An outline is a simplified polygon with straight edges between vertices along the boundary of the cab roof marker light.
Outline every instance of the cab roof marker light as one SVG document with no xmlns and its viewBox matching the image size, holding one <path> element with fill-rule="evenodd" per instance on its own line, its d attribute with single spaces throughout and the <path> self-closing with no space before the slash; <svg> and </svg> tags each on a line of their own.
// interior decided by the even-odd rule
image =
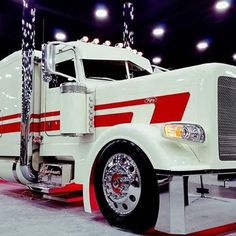
<svg viewBox="0 0 236 236">
<path fill-rule="evenodd" d="M 97 38 L 96 38 L 91 42 L 94 44 L 99 44 L 100 40 Z"/>
<path fill-rule="evenodd" d="M 139 56 L 143 56 L 143 52 L 139 52 L 137 53 Z"/>
<path fill-rule="evenodd" d="M 107 46 L 111 46 L 111 41 L 108 40 L 104 42 L 103 45 Z"/>
<path fill-rule="evenodd" d="M 135 49 L 130 50 L 136 54 L 139 52 Z"/>
<path fill-rule="evenodd" d="M 79 40 L 83 42 L 88 42 L 89 40 L 90 39 L 86 36 L 84 36 Z"/>
<path fill-rule="evenodd" d="M 204 143 L 205 141 L 205 132 L 203 128 L 199 125 L 198 124 L 180 123 L 170 123 L 163 126 L 163 130 L 162 133 L 165 138 L 172 139 L 178 141 L 189 141 L 195 143 Z"/>
<path fill-rule="evenodd" d="M 124 44 L 122 43 L 118 43 L 114 46 L 116 47 L 123 48 L 124 46 Z"/>
</svg>

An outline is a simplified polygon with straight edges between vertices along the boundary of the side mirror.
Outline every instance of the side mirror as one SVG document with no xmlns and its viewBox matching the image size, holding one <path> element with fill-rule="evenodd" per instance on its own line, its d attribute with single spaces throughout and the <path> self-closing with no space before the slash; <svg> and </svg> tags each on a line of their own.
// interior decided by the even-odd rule
<svg viewBox="0 0 236 236">
<path fill-rule="evenodd" d="M 54 44 L 43 44 L 42 47 L 42 76 L 44 81 L 46 82 L 50 82 L 52 79 L 51 73 L 52 74 L 56 73 L 55 72 L 55 59 L 56 51 L 55 49 L 56 45 Z"/>
<path fill-rule="evenodd" d="M 67 48 L 66 52 L 67 50 L 68 52 L 68 47 L 73 53 L 73 59 L 76 59 L 76 55 L 75 48 L 65 43 L 59 42 L 50 42 L 50 43 L 42 45 L 42 79 L 46 82 L 50 82 L 52 79 L 52 75 L 56 75 L 61 76 L 66 78 L 70 78 L 74 79 L 75 78 L 65 74 L 58 71 L 57 72 L 56 65 L 56 55 L 58 59 L 58 55 L 63 52 L 62 50 L 57 50 L 60 48 L 60 44 L 61 46 L 63 45 L 64 46 L 63 49 Z M 55 48 L 58 46 L 59 46 L 59 48 Z M 58 54 L 56 52 L 58 51 Z"/>
</svg>

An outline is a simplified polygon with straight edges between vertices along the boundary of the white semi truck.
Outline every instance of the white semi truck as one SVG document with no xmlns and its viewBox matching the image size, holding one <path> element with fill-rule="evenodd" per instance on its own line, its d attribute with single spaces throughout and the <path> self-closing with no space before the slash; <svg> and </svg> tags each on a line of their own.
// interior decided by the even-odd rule
<svg viewBox="0 0 236 236">
<path fill-rule="evenodd" d="M 159 205 L 158 176 L 163 175 L 167 176 L 235 172 L 236 164 L 236 67 L 224 64 L 212 63 L 164 72 L 156 67 L 155 71 L 148 60 L 129 48 L 114 47 L 107 44 L 100 45 L 90 42 L 77 41 L 67 43 L 53 42 L 46 44 L 41 52 L 35 50 L 33 70 L 33 83 L 22 87 L 21 62 L 22 57 L 20 50 L 0 61 L 0 178 L 25 184 L 33 191 L 51 194 L 55 192 L 82 191 L 85 212 L 90 212 L 98 205 L 104 216 L 110 224 L 130 230 L 143 231 L 154 225 L 158 216 Z M 30 89 L 30 113 L 26 122 L 21 120 L 25 101 L 21 99 L 25 89 Z M 22 142 L 22 136 L 27 137 L 26 142 Z"/>
</svg>

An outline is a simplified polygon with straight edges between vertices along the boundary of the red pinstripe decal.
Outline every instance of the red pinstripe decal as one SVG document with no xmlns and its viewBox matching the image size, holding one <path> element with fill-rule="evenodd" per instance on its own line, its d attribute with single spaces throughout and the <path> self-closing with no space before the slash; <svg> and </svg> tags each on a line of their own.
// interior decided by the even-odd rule
<svg viewBox="0 0 236 236">
<path fill-rule="evenodd" d="M 40 122 L 33 122 L 31 123 L 30 124 L 30 132 L 40 132 Z"/>
<path fill-rule="evenodd" d="M 21 118 L 21 113 L 16 113 L 18 114 L 14 114 L 0 117 L 0 121 L 8 120 L 12 119 Z"/>
<path fill-rule="evenodd" d="M 59 116 L 60 115 L 60 111 L 54 111 L 52 112 L 41 113 L 40 115 L 40 118 L 49 117 L 55 116 Z"/>
<path fill-rule="evenodd" d="M 31 114 L 30 118 L 34 118 L 38 119 L 43 118 L 55 116 L 59 116 L 60 115 L 60 111 L 53 111 L 55 112 L 50 112 L 38 114 Z"/>
<path fill-rule="evenodd" d="M 127 112 L 125 113 L 112 114 L 104 115 L 99 115 L 95 116 L 95 127 L 113 126 L 118 124 L 127 123 L 131 123 L 133 115 L 133 113 L 131 112 Z"/>
<path fill-rule="evenodd" d="M 40 114 L 31 114 L 30 117 L 30 119 L 40 119 Z"/>
<path fill-rule="evenodd" d="M 130 106 L 134 106 L 141 105 L 145 104 L 145 99 L 137 99 L 139 100 L 134 100 L 119 102 L 107 104 L 97 105 L 95 107 L 96 112 L 98 110 L 102 110 L 109 109 L 118 108 Z"/>
<path fill-rule="evenodd" d="M 160 123 L 172 121 L 181 121 L 188 102 L 190 95 L 189 91 L 184 93 L 175 94 L 160 96 L 149 98 L 134 100 L 119 102 L 107 104 L 103 104 L 95 106 L 95 111 L 110 109 L 119 108 L 131 106 L 135 106 L 154 103 L 153 104 L 155 105 L 155 109 L 152 117 L 150 123 Z M 109 123 L 109 118 L 107 118 L 104 122 L 103 126 L 107 126 L 105 122 L 105 121 Z M 122 121 L 125 119 L 120 116 L 120 118 Z M 116 124 L 119 124 L 118 120 Z M 129 122 L 124 122 L 126 123 L 130 123 L 131 121 Z M 96 121 L 96 116 L 95 119 Z"/>
<path fill-rule="evenodd" d="M 49 131 L 53 131 L 60 130 L 60 120 L 53 120 L 51 121 L 34 122 L 33 121 L 30 125 L 30 131 L 33 132 L 38 132 Z"/>
<path fill-rule="evenodd" d="M 0 128 L 1 133 L 9 133 L 20 132 L 21 122 L 14 122 L 16 123 L 5 124 L 1 125 Z"/>
<path fill-rule="evenodd" d="M 36 132 L 49 131 L 53 131 L 60 130 L 60 120 L 50 120 L 52 121 L 48 121 L 34 122 L 30 123 L 30 132 Z M 20 130 L 21 122 L 13 122 L 15 123 L 4 124 L 0 125 L 0 133 L 4 134 L 5 133 L 9 133 L 20 132 Z M 54 112 L 50 112 L 38 114 L 31 114 L 30 118 L 34 118 L 38 119 L 43 118 L 55 116 L 59 116 L 60 115 L 60 111 L 52 111 Z M 0 121 L 4 121 L 19 118 L 21 118 L 21 114 L 19 113 L 10 115 L 0 117 Z"/>
<path fill-rule="evenodd" d="M 95 108 L 96 111 L 110 109 L 148 104 L 154 104 L 155 108 L 150 122 L 151 124 L 158 123 L 168 122 L 173 121 L 181 121 L 188 102 L 190 95 L 189 91 L 184 93 L 174 94 L 154 97 L 150 98 L 145 98 L 134 100 L 113 103 L 97 105 Z M 95 116 L 95 127 L 107 127 L 125 123 L 132 123 L 133 113 L 131 112 L 125 112 L 123 113 L 113 114 L 99 115 Z M 30 125 L 30 131 L 32 132 L 53 131 L 60 130 L 60 120 L 51 120 L 53 121 L 48 121 L 32 122 Z M 7 124 L 0 125 L 0 133 L 20 132 L 20 121 L 15 123 Z M 60 111 L 54 111 L 38 114 L 32 114 L 30 118 L 37 118 L 37 119 L 56 116 L 60 116 Z M 6 116 L 0 117 L 0 121 L 8 120 L 22 117 L 20 113 Z"/>
<path fill-rule="evenodd" d="M 190 95 L 190 93 L 179 93 L 181 94 L 176 94 L 164 96 L 157 97 L 157 101 L 155 104 L 155 108 L 151 121 L 151 123 L 160 123 L 174 121 L 181 121 L 188 102 Z"/>
</svg>

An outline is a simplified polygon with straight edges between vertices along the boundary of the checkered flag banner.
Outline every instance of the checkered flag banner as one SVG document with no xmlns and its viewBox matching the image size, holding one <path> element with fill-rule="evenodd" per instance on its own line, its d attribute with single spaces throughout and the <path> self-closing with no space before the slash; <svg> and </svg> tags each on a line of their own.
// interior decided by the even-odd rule
<svg viewBox="0 0 236 236">
<path fill-rule="evenodd" d="M 134 33 L 133 29 L 134 11 L 134 7 L 133 3 L 129 2 L 125 2 L 123 5 L 123 10 L 124 22 L 124 26 L 123 39 L 124 47 L 132 47 L 134 43 Z"/>
<path fill-rule="evenodd" d="M 32 90 L 32 86 L 33 64 L 34 57 L 35 39 L 35 27 L 34 29 L 35 15 L 36 9 L 34 8 L 34 4 L 33 0 L 23 0 L 23 7 L 22 28 L 22 84 L 23 82 L 22 89 L 22 117 L 25 122 L 25 116 L 29 113 L 30 105 L 30 98 Z"/>
</svg>

